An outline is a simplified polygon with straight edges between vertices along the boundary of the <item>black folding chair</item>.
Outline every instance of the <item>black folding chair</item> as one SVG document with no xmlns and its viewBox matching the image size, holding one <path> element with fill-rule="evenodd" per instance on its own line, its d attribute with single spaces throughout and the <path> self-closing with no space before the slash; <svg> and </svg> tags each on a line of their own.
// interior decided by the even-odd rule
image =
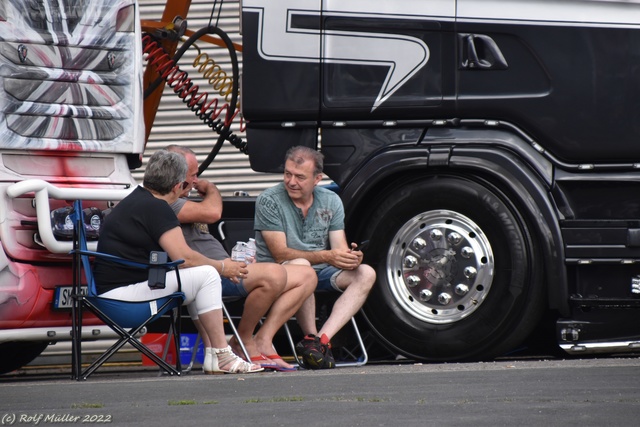
<svg viewBox="0 0 640 427">
<path fill-rule="evenodd" d="M 181 375 L 182 371 L 179 354 L 174 367 L 158 356 L 136 337 L 144 331 L 147 325 L 168 313 L 170 318 L 170 331 L 173 335 L 176 350 L 179 348 L 180 320 L 179 309 L 186 296 L 180 291 L 181 287 L 178 266 L 185 261 L 181 260 L 159 264 L 141 263 L 102 253 L 87 250 L 87 236 L 83 215 L 82 202 L 79 200 L 74 202 L 74 208 L 71 215 L 74 225 L 73 269 L 72 342 L 72 379 L 85 380 L 119 350 L 126 344 L 130 344 L 150 359 L 169 375 Z M 153 300 L 136 302 L 111 299 L 98 296 L 91 266 L 91 259 L 96 257 L 131 267 L 144 269 L 161 268 L 164 274 L 168 271 L 175 269 L 178 281 L 179 291 Z M 85 307 L 119 335 L 120 339 L 107 350 L 86 369 L 82 370 L 82 328 L 83 312 Z M 81 292 L 82 275 L 84 271 L 87 285 L 87 294 Z"/>
</svg>

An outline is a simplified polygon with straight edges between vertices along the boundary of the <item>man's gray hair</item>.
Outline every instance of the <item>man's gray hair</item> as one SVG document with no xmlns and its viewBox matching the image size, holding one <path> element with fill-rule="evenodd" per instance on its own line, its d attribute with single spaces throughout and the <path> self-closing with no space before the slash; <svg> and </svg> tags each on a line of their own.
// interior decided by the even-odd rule
<svg viewBox="0 0 640 427">
<path fill-rule="evenodd" d="M 324 155 L 320 152 L 316 150 L 306 146 L 295 146 L 288 149 L 285 158 L 285 162 L 289 160 L 293 161 L 297 166 L 309 160 L 313 161 L 315 166 L 314 169 L 314 175 L 323 174 L 323 163 Z"/>
<path fill-rule="evenodd" d="M 184 146 L 176 144 L 172 144 L 168 146 L 165 149 L 170 152 L 176 152 L 184 155 L 191 154 L 195 156 L 196 155 L 195 153 L 191 148 Z"/>
<path fill-rule="evenodd" d="M 163 195 L 170 193 L 174 186 L 179 183 L 185 181 L 187 172 L 187 164 L 184 156 L 180 154 L 162 149 L 155 152 L 150 158 L 145 169 L 143 181 L 143 186 L 148 189 Z"/>
</svg>

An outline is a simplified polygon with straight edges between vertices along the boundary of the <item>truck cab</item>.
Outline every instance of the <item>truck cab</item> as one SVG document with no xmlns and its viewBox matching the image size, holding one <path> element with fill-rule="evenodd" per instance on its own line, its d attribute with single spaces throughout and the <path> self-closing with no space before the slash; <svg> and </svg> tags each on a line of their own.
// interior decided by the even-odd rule
<svg viewBox="0 0 640 427">
<path fill-rule="evenodd" d="M 640 180 L 640 147 L 637 143 L 640 92 L 634 78 L 640 65 L 640 2 L 572 1 L 543 2 L 518 0 L 500 2 L 471 0 L 369 2 L 320 0 L 290 1 L 244 0 L 243 5 L 243 105 L 251 168 L 265 172 L 281 171 L 285 149 L 300 144 L 319 149 L 325 156 L 325 174 L 338 185 L 347 213 L 347 233 L 351 241 L 371 240 L 365 260 L 377 269 L 378 281 L 362 312 L 375 335 L 389 347 L 409 357 L 433 361 L 489 359 L 512 350 L 527 339 L 543 318 L 553 318 L 557 346 L 569 354 L 633 351 L 640 338 L 634 317 L 640 304 L 638 222 L 640 207 L 634 200 Z"/>
</svg>

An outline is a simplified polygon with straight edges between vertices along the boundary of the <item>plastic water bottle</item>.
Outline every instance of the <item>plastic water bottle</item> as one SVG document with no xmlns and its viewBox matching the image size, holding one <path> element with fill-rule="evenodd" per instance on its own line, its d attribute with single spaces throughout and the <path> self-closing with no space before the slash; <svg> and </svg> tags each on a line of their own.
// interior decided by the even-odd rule
<svg viewBox="0 0 640 427">
<path fill-rule="evenodd" d="M 246 244 L 245 249 L 245 261 L 247 264 L 255 262 L 256 252 L 257 250 L 255 240 L 254 238 L 250 238 L 248 243 Z"/>
<path fill-rule="evenodd" d="M 245 262 L 246 258 L 246 244 L 247 243 L 238 241 L 232 250 L 231 259 L 234 261 L 238 261 Z"/>
</svg>

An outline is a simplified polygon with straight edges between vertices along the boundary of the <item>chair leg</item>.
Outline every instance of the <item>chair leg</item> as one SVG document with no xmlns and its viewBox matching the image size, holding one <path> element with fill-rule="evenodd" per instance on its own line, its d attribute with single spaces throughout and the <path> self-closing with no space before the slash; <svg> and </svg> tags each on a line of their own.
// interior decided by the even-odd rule
<svg viewBox="0 0 640 427">
<path fill-rule="evenodd" d="M 173 326 L 171 323 L 166 337 L 165 344 L 164 344 L 161 358 L 166 362 L 169 351 L 170 346 L 173 336 Z M 180 351 L 176 347 L 176 352 Z M 161 369 L 161 374 L 163 373 Z"/>
<path fill-rule="evenodd" d="M 368 354 L 365 345 L 363 341 L 358 327 L 354 317 L 352 317 L 351 322 L 357 341 L 359 347 L 361 351 L 361 357 L 354 362 L 340 362 L 336 363 L 336 367 L 348 367 L 361 366 L 365 365 L 368 361 Z M 292 336 L 289 328 L 287 322 L 285 322 L 284 327 L 287 338 L 291 348 L 292 353 L 297 363 L 301 366 L 302 364 L 297 354 Z"/>
<path fill-rule="evenodd" d="M 176 371 L 180 373 L 185 372 L 182 368 L 180 354 L 180 327 L 178 324 L 180 320 L 177 307 L 171 311 L 170 316 L 170 325 L 165 342 L 161 359 L 168 363 L 167 361 L 167 357 L 171 342 L 173 339 L 174 347 L 176 350 L 176 364 L 175 362 Z M 159 367 L 161 371 L 161 375 L 163 372 L 162 367 Z M 165 370 L 164 374 L 165 373 L 170 373 Z"/>
<path fill-rule="evenodd" d="M 191 372 L 195 363 L 196 358 L 199 345 L 202 340 L 200 333 L 198 333 L 195 342 L 194 346 L 192 348 L 191 360 L 187 368 L 184 369 L 183 372 Z"/>
<path fill-rule="evenodd" d="M 81 293 L 81 277 L 80 260 L 78 255 L 74 255 L 72 272 L 73 276 L 72 307 L 72 327 L 71 331 L 72 347 L 72 371 L 71 378 L 79 381 L 81 376 L 82 366 L 82 352 L 81 348 L 82 340 L 82 327 L 83 317 L 84 297 Z M 74 249 L 77 248 L 77 237 L 74 232 Z"/>
<path fill-rule="evenodd" d="M 138 340 L 135 336 L 141 332 L 151 320 L 151 319 L 136 328 L 130 330 L 126 330 L 114 322 L 107 316 L 89 301 L 85 299 L 85 305 L 99 318 L 121 337 L 118 341 L 114 344 L 96 360 L 84 371 L 80 374 L 78 379 L 86 379 L 121 348 L 126 344 L 129 343 L 139 351 L 171 375 L 181 375 L 180 370 L 168 364 Z M 168 300 L 158 311 L 162 311 L 170 302 Z M 177 366 L 180 367 L 179 360 Z"/>
<path fill-rule="evenodd" d="M 182 367 L 180 355 L 180 343 L 181 325 L 180 308 L 176 306 L 171 312 L 171 329 L 173 329 L 173 335 L 174 343 L 176 350 L 176 370 L 179 376 L 182 372 Z"/>
<path fill-rule="evenodd" d="M 288 322 L 285 322 L 283 326 L 294 358 L 295 358 L 296 363 L 300 366 L 302 366 L 302 363 L 298 357 L 292 335 L 288 326 Z"/>
<path fill-rule="evenodd" d="M 240 336 L 226 307 L 223 302 L 222 306 L 224 315 L 227 319 L 232 330 L 233 334 L 240 345 L 246 359 L 246 360 L 250 360 L 250 356 Z M 192 349 L 192 353 L 190 362 L 188 366 L 181 371 L 185 373 L 191 372 L 193 368 L 197 354 L 198 347 L 202 339 L 200 333 L 198 333 L 195 343 Z M 166 359 L 166 354 L 163 354 L 163 359 Z M 165 353 L 166 351 L 167 345 L 165 345 Z"/>
<path fill-rule="evenodd" d="M 247 361 L 251 361 L 250 356 L 240 336 L 226 307 L 224 303 L 223 302 L 222 306 L 224 314 L 228 321 L 235 337 L 238 342 L 239 343 Z"/>
<path fill-rule="evenodd" d="M 87 368 L 81 375 L 81 379 L 86 379 L 112 356 L 126 344 L 129 343 L 144 355 L 149 358 L 161 368 L 171 375 L 178 375 L 182 374 L 175 368 L 167 363 L 143 344 L 139 342 L 135 336 L 140 330 L 139 328 L 128 331 L 117 327 L 117 325 L 112 325 L 112 329 L 114 326 L 120 330 L 115 330 L 122 338 L 114 344 Z"/>
<path fill-rule="evenodd" d="M 232 330 L 233 334 L 240 345 L 246 359 L 246 360 L 250 360 L 250 357 L 233 321 L 226 307 L 223 302 L 223 312 L 229 323 Z M 182 372 L 186 373 L 191 371 L 195 362 L 199 345 L 202 339 L 200 333 L 198 333 L 195 343 L 192 349 L 191 359 L 189 364 Z"/>
<path fill-rule="evenodd" d="M 368 361 L 368 355 L 358 327 L 354 317 L 351 318 L 351 323 L 353 327 L 356 337 L 357 341 L 362 353 L 362 357 L 357 360 L 358 361 L 352 362 L 346 362 L 336 363 L 336 366 L 341 367 L 357 366 L 361 366 L 365 365 Z"/>
<path fill-rule="evenodd" d="M 81 380 L 80 379 L 82 368 L 82 355 L 81 351 L 82 335 L 82 296 L 78 296 L 74 295 L 72 303 L 72 328 L 71 332 L 72 336 L 72 372 L 71 379 Z"/>
</svg>

